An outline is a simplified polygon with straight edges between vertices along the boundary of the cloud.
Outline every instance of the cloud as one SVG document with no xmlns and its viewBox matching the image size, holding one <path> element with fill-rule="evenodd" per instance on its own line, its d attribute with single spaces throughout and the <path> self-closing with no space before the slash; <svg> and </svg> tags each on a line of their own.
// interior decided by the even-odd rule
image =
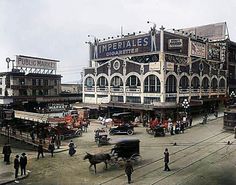
<svg viewBox="0 0 236 185">
<path fill-rule="evenodd" d="M 234 11 L 236 7 L 236 3 L 232 0 L 228 0 L 227 3 L 217 0 L 201 0 L 197 1 L 185 0 L 177 0 L 179 1 L 167 0 L 163 1 L 159 0 L 119 0 L 121 1 L 113 0 L 69 0 L 40 0 L 36 1 L 22 0 L 0 0 L 0 61 L 1 59 L 0 67 L 1 71 L 6 71 L 5 57 L 13 57 L 18 54 L 49 58 L 61 60 L 57 70 L 63 75 L 63 82 L 75 80 L 80 78 L 80 73 L 83 67 L 88 66 L 89 51 L 85 41 L 92 40 L 86 36 L 91 33 L 99 38 L 106 38 L 111 36 L 115 36 L 121 33 L 121 26 L 124 33 L 129 33 L 141 31 L 148 32 L 151 25 L 146 24 L 147 20 L 155 22 L 159 28 L 162 24 L 167 29 L 189 27 L 213 23 L 227 21 L 231 40 L 236 40 L 236 29 Z"/>
</svg>

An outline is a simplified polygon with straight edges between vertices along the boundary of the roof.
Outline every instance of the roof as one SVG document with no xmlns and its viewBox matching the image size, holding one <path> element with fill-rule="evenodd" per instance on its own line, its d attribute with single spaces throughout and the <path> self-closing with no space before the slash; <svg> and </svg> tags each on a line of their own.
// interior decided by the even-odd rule
<svg viewBox="0 0 236 185">
<path fill-rule="evenodd" d="M 130 112 L 124 112 L 120 113 L 115 113 L 111 116 L 114 117 L 124 115 L 130 115 L 132 113 Z"/>
</svg>

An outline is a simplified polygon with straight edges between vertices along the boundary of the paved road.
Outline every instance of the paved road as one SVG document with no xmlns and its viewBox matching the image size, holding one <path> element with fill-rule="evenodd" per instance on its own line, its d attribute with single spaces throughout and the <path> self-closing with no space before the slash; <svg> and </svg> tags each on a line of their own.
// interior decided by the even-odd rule
<svg viewBox="0 0 236 185">
<path fill-rule="evenodd" d="M 219 118 L 204 125 L 199 125 L 187 130 L 184 134 L 155 138 L 147 134 L 144 128 L 141 127 L 135 128 L 136 135 L 132 136 L 112 136 L 113 140 L 122 137 L 135 137 L 141 140 L 141 145 L 140 150 L 143 160 L 134 166 L 133 183 L 139 185 L 145 184 L 176 185 L 224 185 L 232 185 L 236 184 L 236 143 L 232 133 L 224 132 L 222 125 L 223 119 Z M 89 162 L 82 159 L 86 152 L 95 153 L 109 151 L 112 146 L 97 147 L 94 141 L 94 135 L 93 131 L 98 125 L 93 123 L 88 132 L 80 138 L 74 139 L 74 141 L 78 147 L 76 155 L 69 158 L 68 152 L 57 153 L 54 159 L 48 155 L 46 158 L 37 160 L 34 158 L 30 159 L 28 167 L 32 172 L 28 178 L 20 182 L 20 184 L 32 185 L 36 184 L 65 185 L 83 184 L 87 185 L 98 184 L 113 184 L 111 185 L 126 184 L 127 179 L 124 174 L 124 169 L 115 167 L 110 167 L 106 171 L 103 164 L 99 164 L 97 168 L 97 174 L 94 174 L 94 170 L 88 170 Z M 170 154 L 170 164 L 171 172 L 163 172 L 163 153 L 166 146 L 169 150 Z M 233 144 L 227 145 L 228 140 Z M 176 142 L 177 146 L 172 145 Z"/>
</svg>

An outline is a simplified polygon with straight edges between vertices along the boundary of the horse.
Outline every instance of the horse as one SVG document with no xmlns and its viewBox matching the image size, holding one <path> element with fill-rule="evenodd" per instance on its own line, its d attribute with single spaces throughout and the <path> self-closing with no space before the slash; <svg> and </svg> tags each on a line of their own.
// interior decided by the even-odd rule
<svg viewBox="0 0 236 185">
<path fill-rule="evenodd" d="M 84 156 L 84 160 L 89 159 L 90 165 L 89 167 L 90 169 L 93 164 L 95 171 L 95 175 L 96 173 L 96 164 L 103 162 L 105 163 L 106 167 L 107 170 L 107 160 L 108 162 L 111 158 L 112 157 L 108 154 L 101 153 L 93 155 L 86 152 L 86 155 Z"/>
</svg>

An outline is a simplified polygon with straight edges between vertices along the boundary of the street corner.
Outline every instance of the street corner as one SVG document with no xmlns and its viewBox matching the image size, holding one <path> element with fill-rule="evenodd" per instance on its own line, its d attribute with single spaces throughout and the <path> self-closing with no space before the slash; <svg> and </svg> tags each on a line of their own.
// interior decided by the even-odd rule
<svg viewBox="0 0 236 185">
<path fill-rule="evenodd" d="M 26 175 L 19 176 L 16 180 L 14 177 L 14 172 L 5 172 L 0 174 L 0 185 L 3 185 L 14 182 L 17 183 L 21 182 L 19 181 L 26 178 L 27 178 L 31 172 L 30 170 L 27 170 Z"/>
</svg>

